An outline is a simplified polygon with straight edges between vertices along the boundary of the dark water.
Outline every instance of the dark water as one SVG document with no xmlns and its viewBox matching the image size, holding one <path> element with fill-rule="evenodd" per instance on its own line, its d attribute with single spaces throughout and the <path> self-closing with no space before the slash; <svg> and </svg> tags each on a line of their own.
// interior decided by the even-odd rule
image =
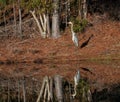
<svg viewBox="0 0 120 102">
<path fill-rule="evenodd" d="M 36 102 L 41 86 L 43 79 L 46 75 L 49 76 L 54 77 L 55 74 L 63 76 L 64 79 L 72 83 L 73 85 L 73 78 L 77 70 L 80 70 L 80 74 L 82 78 L 87 79 L 88 82 L 92 91 L 92 94 L 93 102 L 120 102 L 120 62 L 118 61 L 97 61 L 99 62 L 93 61 L 90 62 L 86 61 L 87 62 L 81 61 L 71 61 L 73 62 L 60 63 L 44 64 L 22 63 L 20 64 L 0 65 L 0 102 L 25 102 L 23 101 L 30 102 Z M 76 102 L 74 99 L 73 102 Z"/>
</svg>

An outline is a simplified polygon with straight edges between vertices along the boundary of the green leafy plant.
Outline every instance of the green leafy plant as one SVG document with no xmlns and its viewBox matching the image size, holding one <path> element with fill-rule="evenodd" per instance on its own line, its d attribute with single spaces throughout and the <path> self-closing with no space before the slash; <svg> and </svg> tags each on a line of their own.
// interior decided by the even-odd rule
<svg viewBox="0 0 120 102">
<path fill-rule="evenodd" d="M 88 21 L 84 19 L 80 20 L 79 20 L 75 18 L 71 18 L 71 22 L 72 20 L 74 27 L 73 25 L 73 30 L 76 32 L 82 32 L 84 30 L 88 23 Z"/>
<path fill-rule="evenodd" d="M 88 102 L 87 99 L 88 98 L 87 94 L 90 89 L 90 87 L 87 81 L 83 79 L 80 79 L 80 80 L 77 86 L 77 96 L 76 97 L 82 101 L 80 102 Z"/>
</svg>

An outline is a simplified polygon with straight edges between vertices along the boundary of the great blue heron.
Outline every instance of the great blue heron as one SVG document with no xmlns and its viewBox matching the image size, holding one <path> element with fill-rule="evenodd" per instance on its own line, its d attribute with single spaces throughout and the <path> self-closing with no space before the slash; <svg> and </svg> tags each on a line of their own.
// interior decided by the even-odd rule
<svg viewBox="0 0 120 102">
<path fill-rule="evenodd" d="M 77 91 L 77 86 L 80 80 L 80 71 L 78 70 L 74 77 L 74 94 L 72 95 L 74 99 L 75 95 L 76 97 Z"/>
<path fill-rule="evenodd" d="M 75 46 L 77 46 L 78 48 L 79 44 L 78 37 L 77 37 L 75 32 L 73 30 L 73 23 L 72 22 L 68 22 L 69 25 L 70 23 L 71 27 L 72 39 L 73 43 L 74 41 Z"/>
</svg>

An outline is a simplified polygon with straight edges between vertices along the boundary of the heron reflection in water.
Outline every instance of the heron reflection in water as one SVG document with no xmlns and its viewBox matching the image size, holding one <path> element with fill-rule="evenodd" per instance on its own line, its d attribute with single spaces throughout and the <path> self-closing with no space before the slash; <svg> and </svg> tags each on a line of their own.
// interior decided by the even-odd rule
<svg viewBox="0 0 120 102">
<path fill-rule="evenodd" d="M 76 97 L 77 91 L 77 86 L 80 80 L 80 71 L 78 70 L 74 77 L 74 94 L 72 95 L 74 99 L 75 95 Z"/>
</svg>

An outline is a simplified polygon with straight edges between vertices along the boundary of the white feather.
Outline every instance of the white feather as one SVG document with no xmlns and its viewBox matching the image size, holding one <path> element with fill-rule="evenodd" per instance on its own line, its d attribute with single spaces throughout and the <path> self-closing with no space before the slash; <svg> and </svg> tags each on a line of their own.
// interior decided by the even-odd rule
<svg viewBox="0 0 120 102">
<path fill-rule="evenodd" d="M 72 22 L 68 22 L 69 25 L 70 23 L 71 27 L 72 39 L 72 40 L 76 47 L 77 46 L 78 48 L 79 44 L 78 37 L 77 37 L 75 32 L 73 30 L 73 23 Z"/>
</svg>

